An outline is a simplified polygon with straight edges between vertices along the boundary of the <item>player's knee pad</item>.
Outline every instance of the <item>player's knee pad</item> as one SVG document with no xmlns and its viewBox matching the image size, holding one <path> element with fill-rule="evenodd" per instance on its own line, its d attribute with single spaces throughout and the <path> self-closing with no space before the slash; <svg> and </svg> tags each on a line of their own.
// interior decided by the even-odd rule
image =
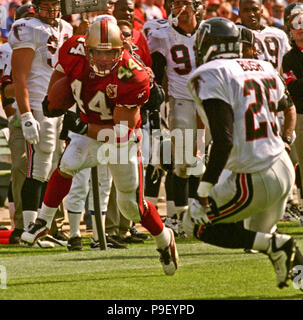
<svg viewBox="0 0 303 320">
<path fill-rule="evenodd" d="M 62 158 L 61 158 L 59 167 L 61 171 L 69 175 L 74 176 L 76 172 L 77 172 L 81 169 L 83 165 L 86 160 L 88 151 L 85 144 L 82 144 L 81 141 L 73 141 L 73 138 L 72 141 L 63 154 Z"/>
</svg>

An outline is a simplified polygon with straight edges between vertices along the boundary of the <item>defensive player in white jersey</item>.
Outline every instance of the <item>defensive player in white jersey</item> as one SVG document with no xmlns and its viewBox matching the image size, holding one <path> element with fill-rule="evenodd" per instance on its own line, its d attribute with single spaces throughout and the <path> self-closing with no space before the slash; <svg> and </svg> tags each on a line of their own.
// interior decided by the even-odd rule
<svg viewBox="0 0 303 320">
<path fill-rule="evenodd" d="M 58 147 L 58 127 L 62 119 L 50 119 L 44 116 L 42 110 L 42 102 L 46 94 L 49 81 L 55 64 L 57 60 L 57 48 L 68 38 L 72 35 L 72 28 L 70 24 L 63 20 L 59 19 L 60 13 L 60 1 L 54 0 L 34 0 L 33 5 L 35 6 L 36 14 L 35 18 L 24 18 L 20 19 L 13 24 L 8 40 L 13 50 L 12 59 L 12 69 L 13 81 L 15 85 L 16 99 L 18 106 L 22 127 L 24 137 L 27 143 L 27 151 L 28 163 L 27 176 L 22 189 L 22 196 L 24 228 L 27 228 L 30 223 L 34 222 L 37 215 L 37 210 L 40 204 L 40 198 L 44 183 L 48 180 L 52 168 L 56 147 Z"/>
<path fill-rule="evenodd" d="M 8 144 L 10 148 L 12 161 L 10 186 L 12 194 L 13 200 L 8 197 L 9 203 L 9 211 L 12 229 L 14 229 L 12 239 L 15 238 L 15 234 L 20 230 L 19 235 L 20 236 L 23 229 L 22 207 L 21 198 L 21 189 L 24 179 L 25 173 L 26 159 L 24 159 L 25 151 L 24 140 L 20 126 L 16 125 L 15 110 L 13 106 L 15 102 L 14 98 L 10 97 L 9 92 L 12 86 L 11 73 L 11 58 L 12 50 L 8 42 L 6 42 L 0 46 L 0 77 L 1 99 L 2 106 L 8 120 L 9 136 Z M 11 243 L 18 243 L 18 239 L 14 239 Z M 20 139 L 21 137 L 21 146 L 20 143 Z M 18 180 L 20 184 L 17 184 Z"/>
<path fill-rule="evenodd" d="M 301 264 L 303 260 L 294 240 L 290 235 L 273 233 L 273 228 L 284 212 L 288 194 L 294 182 L 294 170 L 282 140 L 278 133 L 277 120 L 276 115 L 279 109 L 293 108 L 292 102 L 287 93 L 283 82 L 269 62 L 242 58 L 242 45 L 239 31 L 234 23 L 227 19 L 219 17 L 206 20 L 200 25 L 195 43 L 196 61 L 199 68 L 192 73 L 189 81 L 188 88 L 199 106 L 199 111 L 205 123 L 210 127 L 213 143 L 207 168 L 197 191 L 199 197 L 190 207 L 183 220 L 186 233 L 208 243 L 229 248 L 253 248 L 268 255 L 276 271 L 278 287 L 283 288 L 290 276 L 290 272 L 294 264 Z M 241 220 L 251 218 L 251 230 L 245 229 Z M 232 172 L 224 179 L 218 179 L 224 167 Z"/>
<path fill-rule="evenodd" d="M 241 20 L 242 25 L 254 31 L 255 37 L 255 48 L 257 59 L 263 60 L 271 62 L 275 69 L 276 69 L 280 72 L 281 69 L 283 56 L 290 50 L 290 46 L 288 38 L 285 32 L 279 28 L 261 25 L 262 6 L 262 2 L 259 0 L 241 0 L 239 6 L 239 16 Z"/>
<path fill-rule="evenodd" d="M 253 31 L 255 35 L 255 50 L 257 59 L 263 60 L 271 62 L 275 69 L 282 74 L 282 61 L 283 57 L 290 49 L 290 45 L 289 40 L 285 32 L 279 28 L 266 26 L 261 25 L 262 3 L 260 0 L 241 0 L 239 6 L 239 16 L 241 19 L 242 24 Z M 284 219 L 288 216 L 301 216 L 298 207 L 293 200 L 292 190 L 290 193 Z M 279 112 L 279 120 L 281 128 L 287 128 L 290 121 L 292 121 L 291 117 L 295 115 Z M 286 146 L 291 145 L 295 137 L 295 136 L 288 132 L 281 130 L 280 135 L 281 133 Z M 290 155 L 294 164 L 296 163 L 295 156 L 296 151 L 294 147 Z"/>
<path fill-rule="evenodd" d="M 175 161 L 173 178 L 174 210 L 176 212 L 171 212 L 168 207 L 166 224 L 172 227 L 176 224 L 176 218 L 181 216 L 188 204 L 188 197 L 193 198 L 193 195 L 189 195 L 189 168 L 192 164 L 189 163 L 187 155 L 191 152 L 189 148 L 195 144 L 197 133 L 197 121 L 195 103 L 190 95 L 184 88 L 191 72 L 195 67 L 195 63 L 193 45 L 195 37 L 195 33 L 198 26 L 196 14 L 199 14 L 202 7 L 202 2 L 194 0 L 176 0 L 172 2 L 172 14 L 169 19 L 169 23 L 162 19 L 154 21 L 150 21 L 145 24 L 143 29 L 146 35 L 153 62 L 153 69 L 156 81 L 161 84 L 165 73 L 168 79 L 169 111 L 169 128 L 171 131 L 175 129 L 181 129 L 183 134 L 183 141 L 180 153 L 183 157 L 183 161 Z M 193 129 L 193 141 L 190 143 L 185 143 L 184 135 L 185 129 Z M 191 176 L 190 183 L 194 194 L 199 180 L 199 173 L 197 177 Z M 182 236 L 183 234 L 182 229 L 177 232 Z M 175 146 L 180 145 L 180 141 L 176 141 Z"/>
</svg>

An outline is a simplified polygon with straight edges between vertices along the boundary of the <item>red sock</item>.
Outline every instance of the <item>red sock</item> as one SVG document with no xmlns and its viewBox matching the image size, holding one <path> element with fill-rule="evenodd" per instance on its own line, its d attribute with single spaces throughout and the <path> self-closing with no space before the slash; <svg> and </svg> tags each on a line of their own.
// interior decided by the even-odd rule
<svg viewBox="0 0 303 320">
<path fill-rule="evenodd" d="M 58 172 L 58 169 L 56 169 L 51 176 L 49 181 L 48 182 L 43 201 L 45 205 L 49 207 L 54 208 L 58 207 L 64 198 L 68 193 L 71 187 L 72 182 L 72 178 L 65 178 L 61 176 Z"/>
<path fill-rule="evenodd" d="M 147 229 L 151 234 L 151 235 L 155 236 L 161 233 L 163 229 L 163 223 L 157 210 L 155 206 L 150 202 L 146 201 L 148 205 L 148 209 L 144 212 L 141 222 L 141 225 Z"/>
</svg>

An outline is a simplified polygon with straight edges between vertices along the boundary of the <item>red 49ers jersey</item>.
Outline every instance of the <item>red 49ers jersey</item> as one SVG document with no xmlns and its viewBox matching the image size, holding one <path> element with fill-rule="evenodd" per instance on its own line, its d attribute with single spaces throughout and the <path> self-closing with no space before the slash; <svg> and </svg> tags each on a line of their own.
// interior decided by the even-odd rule
<svg viewBox="0 0 303 320">
<path fill-rule="evenodd" d="M 81 119 L 86 122 L 90 123 L 101 124 L 105 121 L 109 121 L 113 122 L 113 111 L 115 107 L 122 107 L 131 108 L 141 106 L 149 99 L 149 77 L 144 67 L 136 60 L 132 56 L 127 50 L 123 50 L 122 57 L 112 72 L 105 77 L 99 77 L 90 69 L 88 60 L 85 55 L 84 45 L 85 41 L 85 36 L 73 36 L 64 43 L 60 49 L 58 62 L 56 68 L 59 71 L 64 72 L 69 79 L 74 97 L 81 112 Z"/>
</svg>

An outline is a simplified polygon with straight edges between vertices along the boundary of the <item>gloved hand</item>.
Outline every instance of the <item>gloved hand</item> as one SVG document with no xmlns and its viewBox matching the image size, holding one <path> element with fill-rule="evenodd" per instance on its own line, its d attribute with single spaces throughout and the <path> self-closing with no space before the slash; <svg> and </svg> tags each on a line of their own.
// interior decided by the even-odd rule
<svg viewBox="0 0 303 320">
<path fill-rule="evenodd" d="M 192 221 L 194 224 L 203 225 L 207 225 L 211 224 L 211 222 L 208 217 L 208 214 L 211 210 L 212 209 L 208 206 L 202 206 L 199 202 L 199 201 L 195 199 L 192 203 L 188 210 Z"/>
<path fill-rule="evenodd" d="M 194 232 L 198 231 L 197 230 L 196 226 L 199 225 L 203 225 L 207 226 L 211 224 L 211 222 L 208 217 L 207 214 L 211 209 L 208 207 L 204 207 L 200 204 L 198 200 L 194 200 L 193 202 L 183 215 L 182 221 L 183 229 L 186 234 L 189 238 L 197 236 Z"/>
<path fill-rule="evenodd" d="M 25 140 L 31 144 L 35 144 L 39 143 L 39 135 L 40 125 L 38 121 L 34 118 L 32 112 L 27 112 L 22 114 L 21 113 L 21 117 L 22 129 Z"/>
<path fill-rule="evenodd" d="M 82 121 L 81 120 L 79 116 L 74 112 L 68 110 L 65 114 L 63 121 L 63 125 L 60 137 L 61 140 L 66 140 L 68 135 L 69 130 L 76 133 L 81 134 L 86 134 L 88 129 L 88 124 Z"/>
</svg>

